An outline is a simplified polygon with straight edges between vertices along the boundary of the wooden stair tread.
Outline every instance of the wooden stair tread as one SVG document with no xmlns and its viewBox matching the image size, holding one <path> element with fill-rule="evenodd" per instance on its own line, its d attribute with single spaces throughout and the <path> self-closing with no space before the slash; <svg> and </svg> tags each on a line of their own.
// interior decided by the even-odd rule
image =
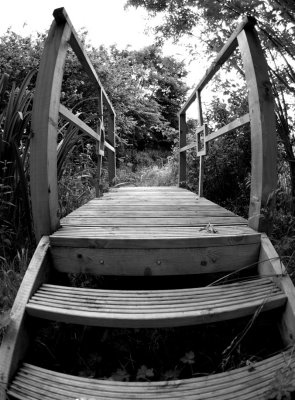
<svg viewBox="0 0 295 400">
<path fill-rule="evenodd" d="M 147 226 L 84 226 L 82 225 L 76 226 L 67 225 L 62 227 L 52 235 L 50 237 L 51 246 L 84 247 L 111 248 L 124 248 L 128 247 L 141 248 L 179 248 L 217 246 L 243 244 L 256 244 L 260 242 L 261 235 L 250 228 L 246 226 L 218 226 L 215 233 L 209 232 L 202 226 L 197 227 L 189 226 L 184 227 L 180 226 L 159 226 L 155 227 Z"/>
<path fill-rule="evenodd" d="M 8 390 L 8 394 L 14 398 L 21 400 L 71 400 L 84 397 L 89 398 L 114 400 L 123 399 L 128 400 L 135 399 L 198 400 L 212 399 L 221 400 L 264 400 L 271 389 L 276 375 L 280 371 L 289 371 L 295 368 L 295 354 L 290 350 L 253 364 L 227 372 L 183 380 L 152 382 L 119 382 L 108 380 L 99 380 L 75 376 L 52 371 L 28 364 L 23 364 Z"/>
<path fill-rule="evenodd" d="M 44 284 L 32 297 L 26 307 L 27 312 L 33 316 L 53 320 L 98 326 L 121 327 L 161 327 L 190 325 L 207 323 L 236 318 L 253 314 L 258 307 L 263 305 L 263 310 L 268 310 L 285 305 L 286 297 L 278 287 L 268 278 L 261 278 L 232 284 L 188 289 L 136 291 L 124 290 L 109 290 L 78 288 Z"/>
</svg>

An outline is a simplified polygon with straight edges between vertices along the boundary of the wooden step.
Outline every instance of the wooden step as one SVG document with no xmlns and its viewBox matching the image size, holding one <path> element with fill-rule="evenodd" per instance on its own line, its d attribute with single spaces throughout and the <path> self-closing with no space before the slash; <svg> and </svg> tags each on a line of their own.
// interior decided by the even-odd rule
<svg viewBox="0 0 295 400">
<path fill-rule="evenodd" d="M 21 400 L 69 400 L 78 399 L 113 400 L 130 399 L 155 400 L 161 399 L 170 400 L 238 400 L 264 400 L 278 388 L 278 377 L 289 377 L 289 388 L 293 384 L 294 391 L 295 367 L 295 352 L 290 350 L 253 364 L 227 372 L 184 380 L 153 382 L 120 382 L 108 380 L 97 380 L 69 375 L 48 370 L 28 364 L 22 366 L 8 390 L 8 394 L 13 398 Z"/>
<path fill-rule="evenodd" d="M 268 278 L 261 278 L 236 283 L 189 289 L 136 291 L 132 290 L 109 290 L 78 288 L 45 284 L 32 296 L 26 308 L 27 312 L 33 316 L 58 321 L 97 326 L 140 328 L 155 327 L 170 327 L 201 324 L 236 318 L 253 314 L 261 305 L 264 311 L 283 306 L 286 301 L 286 295 Z"/>
</svg>

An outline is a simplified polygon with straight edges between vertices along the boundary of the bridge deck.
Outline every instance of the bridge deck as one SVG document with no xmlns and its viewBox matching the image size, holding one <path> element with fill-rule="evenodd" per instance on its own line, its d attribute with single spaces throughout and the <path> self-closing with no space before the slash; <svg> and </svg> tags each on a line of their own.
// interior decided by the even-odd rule
<svg viewBox="0 0 295 400">
<path fill-rule="evenodd" d="M 99 238 L 104 239 L 103 247 L 111 246 L 111 241 L 116 239 L 116 248 L 120 242 L 124 249 L 130 242 L 148 240 L 148 246 L 153 241 L 152 247 L 157 246 L 156 240 L 166 240 L 166 245 L 170 239 L 173 246 L 173 239 L 187 239 L 184 245 L 189 245 L 191 239 L 202 239 L 206 245 L 206 238 L 217 237 L 219 242 L 227 242 L 243 236 L 243 243 L 251 243 L 256 240 L 258 234 L 247 226 L 246 220 L 204 198 L 198 198 L 193 192 L 175 187 L 130 187 L 111 190 L 101 198 L 93 199 L 61 220 L 61 228 L 51 236 L 51 243 L 55 245 L 75 246 L 79 243 L 83 245 L 88 242 L 92 245 L 95 240 L 98 247 L 100 247 Z M 214 226 L 204 229 L 209 223 Z"/>
<path fill-rule="evenodd" d="M 248 227 L 246 220 L 204 198 L 198 198 L 193 192 L 175 187 L 128 187 L 112 190 L 101 198 L 94 199 L 62 219 L 60 229 L 50 237 L 52 253 L 57 269 L 66 272 L 75 265 L 75 272 L 88 272 L 106 274 L 142 275 L 149 274 L 156 275 L 218 272 L 236 269 L 237 264 L 242 267 L 257 261 L 260 244 L 260 234 Z"/>
</svg>

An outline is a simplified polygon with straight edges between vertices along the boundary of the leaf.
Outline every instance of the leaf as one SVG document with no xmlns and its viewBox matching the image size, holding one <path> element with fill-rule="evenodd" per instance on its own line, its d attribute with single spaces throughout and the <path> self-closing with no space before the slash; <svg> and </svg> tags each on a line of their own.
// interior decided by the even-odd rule
<svg viewBox="0 0 295 400">
<path fill-rule="evenodd" d="M 185 364 L 189 364 L 191 365 L 195 363 L 195 355 L 193 351 L 190 351 L 186 353 L 185 356 L 180 359 L 181 362 Z"/>
<path fill-rule="evenodd" d="M 199 229 L 201 231 L 205 230 L 209 233 L 218 233 L 218 232 L 217 228 L 216 230 L 213 224 L 209 223 L 204 227 Z"/>
<path fill-rule="evenodd" d="M 120 368 L 114 373 L 113 373 L 109 379 L 109 380 L 125 382 L 128 382 L 130 378 L 130 376 L 127 372 L 126 369 L 122 369 Z"/>
<path fill-rule="evenodd" d="M 178 379 L 181 371 L 179 369 L 175 368 L 174 370 L 169 370 L 164 373 L 163 378 L 165 380 L 173 380 Z"/>
<path fill-rule="evenodd" d="M 152 378 L 154 375 L 153 368 L 149 369 L 144 365 L 142 365 L 137 372 L 136 380 L 150 380 L 147 378 Z"/>
<path fill-rule="evenodd" d="M 286 399 L 286 400 L 291 399 L 291 392 L 295 391 L 295 372 L 293 368 L 289 366 L 286 366 L 276 371 L 273 381 L 270 382 L 270 388 L 267 394 L 267 399 L 273 399 L 277 400 Z"/>
</svg>

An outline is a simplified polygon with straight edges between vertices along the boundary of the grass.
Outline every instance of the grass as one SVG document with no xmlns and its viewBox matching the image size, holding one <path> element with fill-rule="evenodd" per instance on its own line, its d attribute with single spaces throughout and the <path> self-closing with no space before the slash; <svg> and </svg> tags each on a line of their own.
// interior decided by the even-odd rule
<svg viewBox="0 0 295 400">
<path fill-rule="evenodd" d="M 150 152 L 137 152 L 136 162 L 132 163 L 128 162 L 121 165 L 117 172 L 116 184 L 124 183 L 136 186 L 173 186 L 177 185 L 178 177 L 177 178 L 178 168 L 175 158 L 168 153 L 158 152 L 154 151 Z"/>
<path fill-rule="evenodd" d="M 10 320 L 10 311 L 15 298 L 17 292 L 22 280 L 28 265 L 30 257 L 30 250 L 27 248 L 22 248 L 16 255 L 12 260 L 0 256 L 0 305 L 0 344 L 2 339 L 5 329 L 8 324 Z"/>
</svg>

